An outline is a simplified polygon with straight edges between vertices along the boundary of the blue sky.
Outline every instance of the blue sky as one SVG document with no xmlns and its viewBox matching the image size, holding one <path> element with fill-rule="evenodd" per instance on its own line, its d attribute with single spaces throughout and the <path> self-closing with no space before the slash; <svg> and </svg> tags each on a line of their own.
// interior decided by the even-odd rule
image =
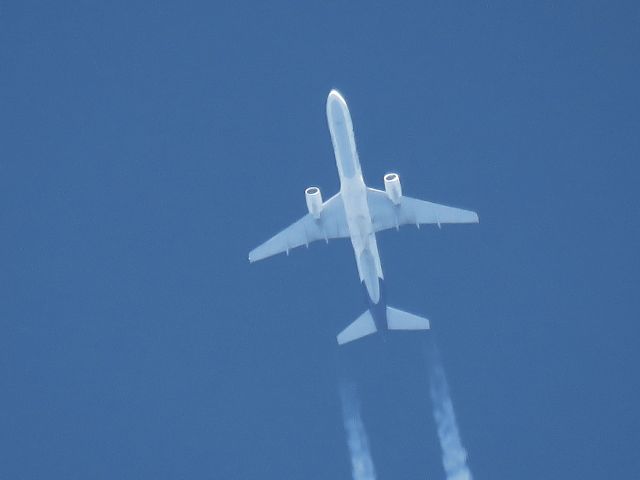
<svg viewBox="0 0 640 480">
<path fill-rule="evenodd" d="M 6 2 L 0 9 L 0 223 L 2 230 L 0 256 L 0 477 L 16 479 L 209 478 L 216 479 L 351 478 L 338 390 L 342 378 L 356 383 L 378 478 L 444 478 L 429 397 L 423 337 L 399 334 L 385 342 L 372 338 L 338 351 L 334 336 L 365 308 L 349 242 L 336 241 L 249 266 L 248 251 L 305 212 L 303 187 L 319 184 L 326 198 L 339 187 L 324 110 L 328 90 L 338 87 L 350 104 L 365 180 L 378 188 L 386 171 L 400 172 L 406 194 L 479 211 L 480 224 L 382 233 L 379 242 L 390 304 L 430 317 L 445 367 L 461 433 L 475 478 L 633 478 L 639 473 L 640 385 L 638 380 L 640 211 L 638 203 L 640 6 L 631 2 L 409 2 L 400 7 L 389 2 Z"/>
</svg>

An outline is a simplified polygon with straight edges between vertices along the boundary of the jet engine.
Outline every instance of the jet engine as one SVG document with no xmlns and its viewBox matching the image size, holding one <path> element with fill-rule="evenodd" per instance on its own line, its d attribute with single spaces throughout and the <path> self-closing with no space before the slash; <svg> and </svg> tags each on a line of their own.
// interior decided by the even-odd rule
<svg viewBox="0 0 640 480">
<path fill-rule="evenodd" d="M 309 212 L 316 220 L 320 218 L 323 205 L 322 197 L 320 189 L 317 187 L 313 186 L 309 187 L 305 190 L 305 195 L 307 207 Z"/>
<path fill-rule="evenodd" d="M 402 196 L 402 192 L 400 180 L 398 174 L 394 173 L 389 173 L 384 176 L 384 180 L 385 190 L 387 195 L 394 205 L 398 205 Z"/>
</svg>

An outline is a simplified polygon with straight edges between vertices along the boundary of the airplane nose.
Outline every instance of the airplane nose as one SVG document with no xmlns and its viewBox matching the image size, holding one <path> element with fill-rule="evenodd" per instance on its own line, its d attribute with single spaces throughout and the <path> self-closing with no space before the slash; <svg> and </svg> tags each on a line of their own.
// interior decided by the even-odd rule
<svg viewBox="0 0 640 480">
<path fill-rule="evenodd" d="M 332 89 L 329 94 L 328 99 L 327 98 L 328 103 L 337 102 L 341 104 L 346 105 L 346 102 L 341 94 L 336 89 Z"/>
</svg>

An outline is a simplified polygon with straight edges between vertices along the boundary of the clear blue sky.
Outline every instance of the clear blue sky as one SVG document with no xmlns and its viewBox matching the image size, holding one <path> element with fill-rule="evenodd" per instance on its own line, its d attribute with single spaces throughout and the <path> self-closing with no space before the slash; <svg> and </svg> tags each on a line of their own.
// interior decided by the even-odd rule
<svg viewBox="0 0 640 480">
<path fill-rule="evenodd" d="M 639 292 L 640 10 L 637 2 L 406 2 L 401 8 L 392 2 L 23 2 L 3 2 L 0 22 L 0 479 L 349 479 L 350 467 L 341 419 L 337 382 L 344 376 L 356 381 L 379 479 L 443 478 L 419 337 L 398 334 L 384 344 L 372 338 L 339 352 L 334 336 L 365 307 L 349 242 L 335 241 L 249 266 L 247 251 L 305 212 L 303 188 L 317 183 L 327 197 L 339 187 L 324 110 L 328 90 L 338 87 L 349 102 L 366 181 L 377 187 L 389 169 L 401 173 L 404 193 L 479 211 L 481 225 L 387 231 L 378 238 L 390 303 L 430 317 L 446 367 L 462 435 L 476 479 L 636 478 L 640 469 Z"/>
</svg>

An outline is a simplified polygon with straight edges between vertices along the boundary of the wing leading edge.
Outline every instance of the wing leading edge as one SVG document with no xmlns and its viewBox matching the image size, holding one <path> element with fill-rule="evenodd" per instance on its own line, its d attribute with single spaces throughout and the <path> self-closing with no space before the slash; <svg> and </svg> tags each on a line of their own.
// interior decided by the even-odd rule
<svg viewBox="0 0 640 480">
<path fill-rule="evenodd" d="M 374 227 L 376 232 L 409 224 L 415 225 L 426 224 L 467 223 L 479 223 L 477 212 L 447 206 L 404 196 L 400 200 L 399 204 L 395 205 L 384 191 L 368 188 L 367 191 L 368 203 Z"/>
<path fill-rule="evenodd" d="M 320 218 L 316 220 L 310 213 L 304 216 L 253 250 L 249 254 L 249 261 L 253 262 L 284 252 L 288 253 L 290 249 L 309 244 L 315 241 L 350 237 L 343 202 L 339 193 L 324 202 Z"/>
</svg>

